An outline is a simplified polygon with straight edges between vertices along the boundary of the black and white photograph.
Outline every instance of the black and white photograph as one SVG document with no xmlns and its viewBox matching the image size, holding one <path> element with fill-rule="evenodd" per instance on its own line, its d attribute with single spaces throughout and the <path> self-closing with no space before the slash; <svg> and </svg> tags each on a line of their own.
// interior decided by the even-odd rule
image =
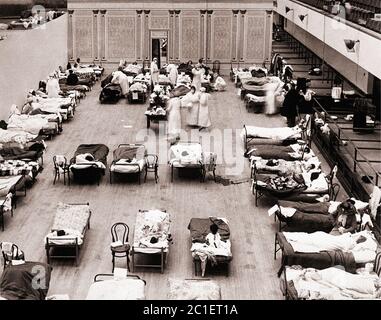
<svg viewBox="0 0 381 320">
<path fill-rule="evenodd" d="M 90 300 L 144 300 L 127 304 L 136 319 L 195 319 L 199 316 L 243 318 L 244 301 L 263 300 L 381 300 L 381 61 L 381 0 L 108 0 L 0 0 L 0 300 L 44 300 L 46 304 Z"/>
</svg>

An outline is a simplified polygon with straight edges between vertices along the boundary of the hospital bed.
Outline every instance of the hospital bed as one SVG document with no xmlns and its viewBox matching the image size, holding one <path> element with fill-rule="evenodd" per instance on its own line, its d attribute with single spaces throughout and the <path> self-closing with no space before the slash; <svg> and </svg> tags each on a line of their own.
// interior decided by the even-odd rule
<svg viewBox="0 0 381 320">
<path fill-rule="evenodd" d="M 109 148 L 103 144 L 80 144 L 74 154 L 73 158 L 70 161 L 70 169 L 73 175 L 74 179 L 79 182 L 90 182 L 95 181 L 99 184 L 101 178 L 105 173 L 106 168 L 107 164 L 107 157 L 109 152 Z M 89 161 L 84 157 L 89 156 Z"/>
<path fill-rule="evenodd" d="M 171 168 L 171 180 L 173 183 L 174 175 L 174 169 L 182 170 L 186 169 L 199 171 L 198 172 L 200 176 L 201 182 L 204 181 L 204 156 L 202 150 L 201 144 L 198 142 L 179 142 L 171 147 L 170 150 L 169 160 L 169 164 Z"/>
<path fill-rule="evenodd" d="M 112 182 L 113 177 L 115 174 L 122 175 L 129 175 L 133 174 L 138 175 L 140 185 L 141 174 L 144 170 L 146 164 L 145 161 L 146 149 L 144 145 L 140 144 L 120 144 L 117 149 L 113 153 L 113 160 L 110 167 L 110 185 Z"/>
<path fill-rule="evenodd" d="M 229 222 L 224 218 L 208 217 L 210 218 L 192 218 L 188 226 L 188 230 L 190 231 L 192 247 L 191 248 L 195 271 L 196 276 L 201 272 L 201 259 L 204 259 L 205 255 L 205 249 L 209 252 L 207 256 L 207 263 L 212 263 L 214 265 L 226 265 L 226 275 L 229 276 L 229 265 L 232 260 L 231 244 L 230 239 L 230 229 Z M 218 232 L 221 236 L 221 240 L 226 243 L 226 247 L 222 250 L 218 249 L 214 252 L 209 250 L 209 248 L 204 249 L 201 245 L 204 245 L 206 236 L 210 233 L 210 226 L 215 223 L 218 227 Z"/>
<path fill-rule="evenodd" d="M 146 281 L 142 279 L 136 275 L 129 274 L 124 278 L 118 278 L 113 275 L 115 274 L 97 274 L 94 278 L 94 283 L 90 287 L 87 295 L 86 300 L 146 300 L 145 291 Z"/>
<path fill-rule="evenodd" d="M 45 237 L 45 247 L 48 265 L 52 259 L 58 258 L 61 259 L 75 259 L 76 266 L 78 266 L 79 260 L 79 252 L 85 240 L 86 233 L 90 227 L 91 210 L 90 209 L 89 203 L 83 204 L 71 204 L 59 203 L 55 214 L 53 224 L 51 228 L 51 232 Z"/>
<path fill-rule="evenodd" d="M 134 238 L 131 250 L 132 272 L 138 267 L 159 268 L 163 274 L 169 250 L 170 238 L 170 215 L 166 211 L 156 210 L 140 210 L 137 214 L 135 226 Z M 145 256 L 145 258 L 152 258 L 154 256 L 161 258 L 159 264 L 136 262 L 136 256 Z"/>
<path fill-rule="evenodd" d="M 169 290 L 167 298 L 169 300 L 221 300 L 221 288 L 216 282 L 209 279 L 197 279 L 168 279 Z"/>
<path fill-rule="evenodd" d="M 281 290 L 286 300 L 343 300 L 354 299 L 358 300 L 363 299 L 381 299 L 377 295 L 378 288 L 374 286 L 379 280 L 381 273 L 381 254 L 378 253 L 373 263 L 373 269 L 368 273 L 361 272 L 354 274 L 349 273 L 339 268 L 332 267 L 319 270 L 312 268 L 304 268 L 300 266 L 286 266 L 281 276 L 280 283 Z"/>
<path fill-rule="evenodd" d="M 2 274 L 0 280 L 0 299 L 11 300 L 45 300 L 49 289 L 52 269 L 48 264 L 37 262 L 29 262 L 31 261 L 21 262 L 17 261 L 17 263 L 7 265 Z"/>
<path fill-rule="evenodd" d="M 276 258 L 277 252 L 281 251 L 282 255 L 281 260 L 281 266 L 278 272 L 278 276 L 280 276 L 285 266 L 300 265 L 306 268 L 310 268 L 323 269 L 338 265 L 343 266 L 347 272 L 356 273 L 356 268 L 374 260 L 378 246 L 373 234 L 369 231 L 363 231 L 355 234 L 343 234 L 339 236 L 332 235 L 322 232 L 317 232 L 309 234 L 298 232 L 277 232 L 275 236 L 274 249 L 274 261 Z M 294 237 L 299 236 L 308 239 L 309 243 L 313 240 L 316 247 L 318 244 L 317 238 L 325 246 L 331 249 L 317 249 L 308 244 L 303 248 L 303 243 L 299 243 L 300 250 L 294 250 L 293 244 L 287 240 L 288 236 Z M 356 253 L 356 251 L 347 249 L 351 244 L 351 237 L 359 237 L 365 234 L 367 241 L 366 247 L 363 243 L 356 245 L 364 248 L 363 252 Z M 327 236 L 330 240 L 325 239 Z M 343 249 L 345 245 L 345 250 Z"/>
</svg>

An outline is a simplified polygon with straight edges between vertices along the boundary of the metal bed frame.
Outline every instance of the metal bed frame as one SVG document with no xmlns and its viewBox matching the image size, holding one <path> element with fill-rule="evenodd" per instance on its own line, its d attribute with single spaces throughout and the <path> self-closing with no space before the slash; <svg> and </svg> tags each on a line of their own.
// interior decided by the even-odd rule
<svg viewBox="0 0 381 320">
<path fill-rule="evenodd" d="M 121 172 L 117 172 L 111 171 L 111 166 L 116 164 L 117 161 L 113 160 L 109 169 L 110 179 L 110 184 L 112 184 L 112 179 L 115 174 L 124 175 L 131 175 L 135 174 L 138 175 L 139 185 L 141 184 L 141 174 L 145 168 L 146 164 L 144 165 L 143 169 L 140 169 L 140 167 L 138 164 L 134 163 L 126 163 L 118 164 L 118 166 L 128 166 L 137 167 L 138 171 L 138 172 L 125 173 Z M 119 143 L 118 148 L 125 146 L 126 147 L 130 146 L 133 147 L 133 146 L 138 147 L 143 146 L 144 148 L 146 147 L 142 144 L 120 144 Z M 146 153 L 146 148 L 145 151 Z"/>
<path fill-rule="evenodd" d="M 159 253 L 150 253 L 136 252 L 135 249 L 134 245 L 132 243 L 130 252 L 131 254 L 132 272 L 135 272 L 135 268 L 138 267 L 155 268 L 159 268 L 162 274 L 163 272 L 164 274 L 164 267 L 167 262 L 168 252 L 165 252 L 165 248 L 161 248 Z M 160 264 L 136 264 L 135 261 L 135 255 L 140 255 L 160 255 Z M 139 212 L 148 212 L 148 210 L 139 210 Z M 160 210 L 165 213 L 168 211 L 164 210 Z M 166 251 L 169 251 L 169 247 L 168 250 Z"/>
<path fill-rule="evenodd" d="M 83 242 L 80 246 L 78 243 L 78 239 L 77 237 L 73 238 L 68 238 L 64 240 L 72 240 L 76 242 L 72 244 L 62 244 L 62 245 L 51 243 L 48 241 L 51 239 L 56 240 L 60 240 L 60 238 L 58 237 L 47 238 L 46 240 L 45 247 L 47 259 L 47 263 L 50 264 L 51 259 L 57 258 L 62 259 L 75 259 L 75 265 L 78 266 L 79 258 L 79 251 L 85 240 L 85 237 L 87 232 L 90 228 L 90 221 L 92 212 L 90 209 L 90 212 L 88 220 L 82 232 L 83 238 Z M 51 254 L 51 249 L 55 250 L 53 249 L 57 248 L 74 249 L 75 251 L 75 255 L 55 255 Z M 85 205 L 89 206 L 89 203 L 70 203 L 67 205 Z"/>
</svg>

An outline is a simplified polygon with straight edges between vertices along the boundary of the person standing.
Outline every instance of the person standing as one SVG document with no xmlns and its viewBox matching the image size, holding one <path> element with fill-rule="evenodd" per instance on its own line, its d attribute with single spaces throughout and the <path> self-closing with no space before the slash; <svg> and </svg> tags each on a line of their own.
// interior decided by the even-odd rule
<svg viewBox="0 0 381 320">
<path fill-rule="evenodd" d="M 209 113 L 209 103 L 208 105 L 210 94 L 205 92 L 207 91 L 206 90 L 203 86 L 200 90 L 200 100 L 198 122 L 199 129 L 200 131 L 211 126 L 211 123 Z"/>
<path fill-rule="evenodd" d="M 180 135 L 181 125 L 181 117 L 180 108 L 181 104 L 180 99 L 176 97 L 177 98 L 171 98 L 168 102 L 167 112 L 168 116 L 168 131 L 167 129 L 168 139 L 172 142 L 174 142 L 179 139 Z"/>
<path fill-rule="evenodd" d="M 189 126 L 198 126 L 199 109 L 200 107 L 199 102 L 200 104 L 200 93 L 196 91 L 196 89 L 193 85 L 189 94 L 189 104 L 187 122 Z"/>
<path fill-rule="evenodd" d="M 173 64 L 170 64 L 167 70 L 169 74 L 169 76 L 168 76 L 173 87 L 176 87 L 178 74 L 177 66 Z"/>
<path fill-rule="evenodd" d="M 116 84 L 120 85 L 122 92 L 122 94 L 126 97 L 129 91 L 129 83 L 127 75 L 125 74 L 121 71 L 114 71 L 112 75 L 113 77 L 111 81 L 112 84 Z"/>
<path fill-rule="evenodd" d="M 283 104 L 283 108 L 285 108 L 285 114 L 287 118 L 287 123 L 288 127 L 293 127 L 296 125 L 297 107 L 300 97 L 297 91 L 296 92 L 295 84 L 292 82 L 287 84 L 288 90 L 285 96 L 285 98 Z"/>
<path fill-rule="evenodd" d="M 199 64 L 198 64 L 192 69 L 193 79 L 192 84 L 196 89 L 196 91 L 200 91 L 201 85 L 202 76 L 204 73 L 204 69 L 201 68 Z"/>
<path fill-rule="evenodd" d="M 159 69 L 157 64 L 158 60 L 156 57 L 155 57 L 151 63 L 150 69 L 151 75 L 151 80 L 153 84 L 153 87 L 158 84 L 159 80 Z"/>
<path fill-rule="evenodd" d="M 50 74 L 49 79 L 47 82 L 46 87 L 46 91 L 49 99 L 50 98 L 57 98 L 59 97 L 60 87 L 59 82 L 57 78 L 55 73 L 51 73 L 53 74 Z"/>
</svg>

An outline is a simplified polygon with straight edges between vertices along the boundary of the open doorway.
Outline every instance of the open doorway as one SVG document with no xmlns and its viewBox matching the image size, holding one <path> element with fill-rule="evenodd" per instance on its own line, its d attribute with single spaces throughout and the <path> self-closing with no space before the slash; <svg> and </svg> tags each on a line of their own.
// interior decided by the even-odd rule
<svg viewBox="0 0 381 320">
<path fill-rule="evenodd" d="M 158 60 L 158 67 L 160 68 L 164 66 L 162 65 L 168 64 L 168 32 L 166 31 L 151 31 L 151 61 L 155 56 Z"/>
</svg>

